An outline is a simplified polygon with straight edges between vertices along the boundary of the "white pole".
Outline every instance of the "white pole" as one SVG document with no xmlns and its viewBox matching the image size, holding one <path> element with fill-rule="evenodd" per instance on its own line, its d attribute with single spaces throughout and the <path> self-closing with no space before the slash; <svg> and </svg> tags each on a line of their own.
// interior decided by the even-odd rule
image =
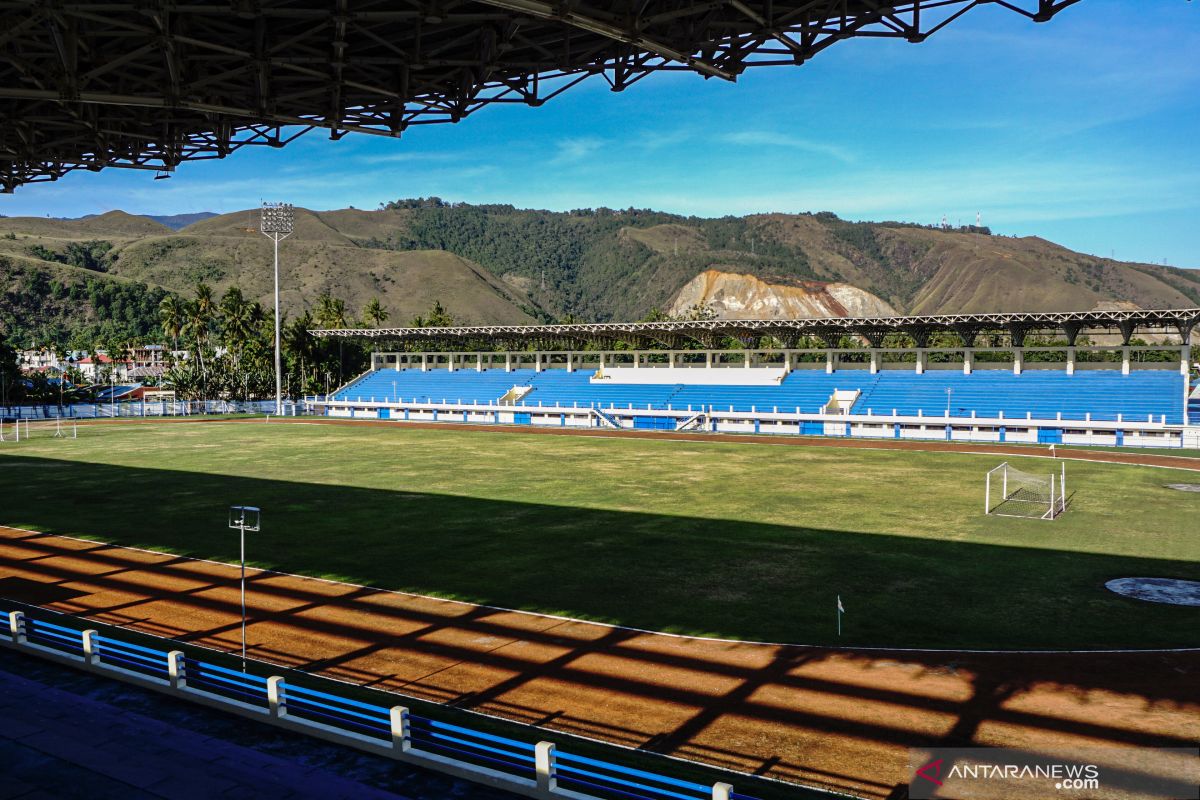
<svg viewBox="0 0 1200 800">
<path fill-rule="evenodd" d="M 245 512 L 243 511 L 239 524 L 241 547 L 241 600 L 242 620 L 241 624 L 242 642 L 242 671 L 246 672 L 246 610 L 245 587 Z"/>
<path fill-rule="evenodd" d="M 1006 501 L 1008 498 L 1008 491 L 1007 487 L 1008 479 L 1008 466 L 1006 462 L 1004 465 L 1003 477 L 1002 490 L 1003 490 L 1002 501 Z"/>
<path fill-rule="evenodd" d="M 1066 483 L 1065 480 L 1065 461 L 1060 464 L 1061 469 L 1060 488 L 1060 499 L 1063 511 L 1065 511 Z"/>
<path fill-rule="evenodd" d="M 274 315 L 275 322 L 274 341 L 274 352 L 276 387 L 276 414 L 280 415 L 282 411 L 282 387 L 280 333 L 280 317 L 279 262 L 279 236 L 276 232 L 272 237 L 274 241 L 274 300 L 275 304 Z"/>
<path fill-rule="evenodd" d="M 991 470 L 986 474 L 985 503 L 985 515 L 990 513 L 990 480 Z"/>
</svg>

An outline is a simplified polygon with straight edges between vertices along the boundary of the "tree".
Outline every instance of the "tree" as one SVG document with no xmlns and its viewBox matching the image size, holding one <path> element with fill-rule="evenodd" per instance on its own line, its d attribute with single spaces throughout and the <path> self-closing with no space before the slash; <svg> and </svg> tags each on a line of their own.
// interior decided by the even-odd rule
<svg viewBox="0 0 1200 800">
<path fill-rule="evenodd" d="M 178 342 L 186 317 L 186 306 L 176 294 L 169 294 L 159 303 L 159 312 L 160 322 L 164 332 L 172 338 L 173 349 L 178 349 Z"/>
<path fill-rule="evenodd" d="M 412 320 L 411 327 L 422 328 L 431 328 L 454 327 L 455 321 L 451 314 L 446 310 L 438 300 L 435 301 L 426 318 L 419 315 Z"/>
<path fill-rule="evenodd" d="M 377 328 L 390 317 L 389 313 L 383 306 L 378 297 L 374 297 L 363 310 L 363 323 L 365 327 L 372 327 Z"/>
<path fill-rule="evenodd" d="M 339 329 L 347 327 L 346 307 L 345 301 L 340 298 L 334 298 L 328 291 L 318 297 L 315 318 L 316 322 L 324 329 Z"/>
<path fill-rule="evenodd" d="M 239 366 L 247 344 L 255 335 L 263 316 L 261 306 L 246 299 L 239 287 L 230 287 L 222 297 L 219 307 L 222 317 L 222 328 L 224 343 L 233 356 L 235 369 Z"/>
</svg>

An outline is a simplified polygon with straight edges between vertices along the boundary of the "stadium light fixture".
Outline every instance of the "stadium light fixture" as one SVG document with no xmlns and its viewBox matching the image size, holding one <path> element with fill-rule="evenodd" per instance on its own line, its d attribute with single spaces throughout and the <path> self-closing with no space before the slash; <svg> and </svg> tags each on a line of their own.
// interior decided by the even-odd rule
<svg viewBox="0 0 1200 800">
<path fill-rule="evenodd" d="M 240 530 L 241 574 L 241 607 L 242 669 L 245 673 L 246 651 L 246 615 L 245 570 L 245 533 L 249 531 L 254 532 L 260 530 L 260 508 L 252 506 L 231 506 L 229 510 L 229 519 L 228 528 Z"/>
<path fill-rule="evenodd" d="M 276 389 L 276 416 L 282 415 L 282 386 L 280 320 L 279 257 L 279 242 L 291 235 L 294 229 L 294 207 L 288 203 L 270 203 L 264 202 L 261 207 L 260 232 L 274 242 L 274 350 Z"/>
</svg>

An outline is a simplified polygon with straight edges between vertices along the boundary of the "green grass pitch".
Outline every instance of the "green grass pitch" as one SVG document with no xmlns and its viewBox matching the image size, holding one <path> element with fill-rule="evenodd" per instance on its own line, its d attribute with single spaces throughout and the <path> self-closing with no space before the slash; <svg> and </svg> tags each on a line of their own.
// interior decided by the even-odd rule
<svg viewBox="0 0 1200 800">
<path fill-rule="evenodd" d="M 994 455 L 934 453 L 697 442 L 343 426 L 206 422 L 198 423 L 81 427 L 78 440 L 52 440 L 47 433 L 22 443 L 0 443 L 0 523 L 228 561 L 237 559 L 237 535 L 225 527 L 229 504 L 260 505 L 263 529 L 249 538 L 249 559 L 260 566 L 390 588 L 673 632 L 783 642 L 908 647 L 1090 648 L 1196 646 L 1197 609 L 1149 604 L 1113 596 L 1103 582 L 1127 575 L 1200 579 L 1200 494 L 1168 490 L 1163 484 L 1200 482 L 1195 472 L 1081 462 L 1066 465 L 1072 505 L 1056 522 L 984 516 L 983 475 L 1003 459 Z M 1043 458 L 1008 458 L 1024 472 L 1048 472 L 1057 465 Z M 835 597 L 846 605 L 842 638 L 836 636 Z"/>
</svg>

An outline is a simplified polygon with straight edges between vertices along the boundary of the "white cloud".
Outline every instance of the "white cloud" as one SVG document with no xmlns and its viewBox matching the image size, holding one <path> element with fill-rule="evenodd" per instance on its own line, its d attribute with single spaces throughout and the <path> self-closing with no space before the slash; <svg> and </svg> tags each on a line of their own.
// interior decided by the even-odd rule
<svg viewBox="0 0 1200 800">
<path fill-rule="evenodd" d="M 750 130 L 723 134 L 717 137 L 718 141 L 729 144 L 758 148 L 795 149 L 831 158 L 847 164 L 853 163 L 857 156 L 849 149 L 836 144 L 806 139 L 783 133 L 757 130 Z"/>
</svg>

